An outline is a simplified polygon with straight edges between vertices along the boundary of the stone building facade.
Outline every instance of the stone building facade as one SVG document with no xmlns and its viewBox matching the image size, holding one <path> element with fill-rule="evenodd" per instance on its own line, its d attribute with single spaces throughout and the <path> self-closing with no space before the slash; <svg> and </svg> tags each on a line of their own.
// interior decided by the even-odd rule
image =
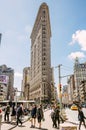
<svg viewBox="0 0 86 130">
<path fill-rule="evenodd" d="M 23 94 L 22 92 L 23 95 L 22 95 L 25 100 L 29 100 L 29 94 L 30 80 L 30 67 L 25 67 L 23 70 L 23 77 L 22 86 L 22 90 Z"/>
<path fill-rule="evenodd" d="M 72 104 L 75 97 L 74 95 L 75 89 L 75 84 L 74 75 L 72 75 L 74 74 L 70 75 L 67 82 L 68 84 L 68 90 L 67 88 L 68 92 L 68 96 L 69 104 Z"/>
<path fill-rule="evenodd" d="M 83 99 L 84 102 L 84 99 L 81 98 L 83 97 L 83 89 L 86 94 L 86 85 L 84 85 L 84 88 L 82 84 L 83 81 L 86 82 L 86 62 L 84 63 L 79 63 L 79 61 L 77 57 L 75 60 L 74 69 L 74 73 L 75 85 L 76 95 L 76 99 L 77 101 L 81 101 L 82 102 Z M 86 83 L 85 82 L 85 84 L 86 84 Z"/>
<path fill-rule="evenodd" d="M 50 20 L 49 13 L 49 9 L 46 3 L 43 3 L 40 7 L 36 19 L 31 35 L 31 72 L 30 89 L 30 99 L 34 99 L 38 102 L 45 101 L 45 102 L 49 102 L 51 99 L 51 84 L 52 78 L 51 61 L 51 51 L 50 53 L 51 48 L 50 43 L 51 31 Z"/>
<path fill-rule="evenodd" d="M 0 75 L 3 75 L 8 77 L 8 83 L 6 85 L 7 89 L 4 90 L 7 90 L 7 97 L 5 99 L 9 100 L 7 99 L 12 100 L 13 100 L 14 96 L 12 95 L 14 95 L 13 91 L 14 79 L 14 70 L 12 68 L 8 67 L 5 65 L 1 65 L 0 68 Z"/>
</svg>

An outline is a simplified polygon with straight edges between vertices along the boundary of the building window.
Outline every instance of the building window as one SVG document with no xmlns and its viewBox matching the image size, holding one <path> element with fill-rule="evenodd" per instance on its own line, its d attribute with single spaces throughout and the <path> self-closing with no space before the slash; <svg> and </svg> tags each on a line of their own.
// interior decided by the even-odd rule
<svg viewBox="0 0 86 130">
<path fill-rule="evenodd" d="M 46 33 L 44 30 L 43 32 L 44 36 Z"/>
<path fill-rule="evenodd" d="M 41 64 L 46 65 L 46 63 L 44 62 Z"/>
<path fill-rule="evenodd" d="M 43 29 L 41 30 L 46 31 L 46 27 L 45 26 L 41 28 Z"/>
<path fill-rule="evenodd" d="M 42 34 L 42 37 L 45 38 L 46 38 L 46 34 Z"/>
<path fill-rule="evenodd" d="M 44 49 L 43 47 L 42 51 L 46 51 L 45 47 Z"/>
<path fill-rule="evenodd" d="M 43 56 L 43 60 L 46 60 L 45 56 L 44 58 Z"/>
<path fill-rule="evenodd" d="M 43 68 L 41 69 L 44 71 L 47 69 Z"/>
<path fill-rule="evenodd" d="M 43 44 L 43 47 L 46 47 L 46 44 Z"/>
<path fill-rule="evenodd" d="M 46 53 L 43 53 L 43 56 L 46 56 Z"/>
<path fill-rule="evenodd" d="M 45 12 L 47 11 L 43 10 L 43 14 L 45 14 Z"/>
</svg>

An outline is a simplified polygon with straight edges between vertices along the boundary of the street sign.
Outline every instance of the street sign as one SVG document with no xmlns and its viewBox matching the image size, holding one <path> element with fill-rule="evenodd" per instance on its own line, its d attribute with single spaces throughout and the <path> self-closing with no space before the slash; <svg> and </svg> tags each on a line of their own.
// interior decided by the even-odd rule
<svg viewBox="0 0 86 130">
<path fill-rule="evenodd" d="M 3 84 L 7 84 L 8 82 L 8 76 L 6 75 L 0 75 L 0 83 Z"/>
</svg>

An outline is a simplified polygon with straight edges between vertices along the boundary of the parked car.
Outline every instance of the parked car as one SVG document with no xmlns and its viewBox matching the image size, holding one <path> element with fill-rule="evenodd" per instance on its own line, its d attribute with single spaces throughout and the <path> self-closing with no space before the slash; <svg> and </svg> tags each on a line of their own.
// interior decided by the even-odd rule
<svg viewBox="0 0 86 130">
<path fill-rule="evenodd" d="M 78 109 L 77 105 L 74 104 L 71 106 L 71 110 L 78 110 Z"/>
</svg>

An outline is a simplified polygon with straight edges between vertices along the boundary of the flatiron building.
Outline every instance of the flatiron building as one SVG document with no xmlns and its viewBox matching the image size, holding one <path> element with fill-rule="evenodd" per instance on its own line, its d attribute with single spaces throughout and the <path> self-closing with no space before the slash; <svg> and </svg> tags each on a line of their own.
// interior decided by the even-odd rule
<svg viewBox="0 0 86 130">
<path fill-rule="evenodd" d="M 35 22 L 31 35 L 31 64 L 31 68 L 30 73 L 31 71 L 30 88 L 30 99 L 33 99 L 37 101 L 38 102 L 50 102 L 51 98 L 51 85 L 52 77 L 51 60 L 51 44 L 50 46 L 51 31 L 50 20 L 49 13 L 49 9 L 46 3 L 44 3 L 40 6 Z"/>
</svg>

